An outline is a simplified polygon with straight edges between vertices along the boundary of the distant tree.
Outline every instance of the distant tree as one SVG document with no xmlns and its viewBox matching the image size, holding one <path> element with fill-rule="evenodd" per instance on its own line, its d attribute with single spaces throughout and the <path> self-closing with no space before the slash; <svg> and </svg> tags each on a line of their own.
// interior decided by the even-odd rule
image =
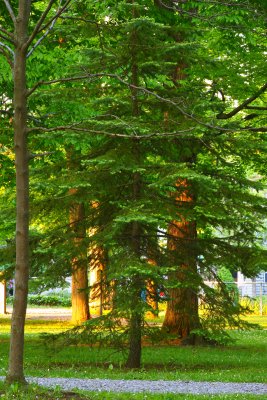
<svg viewBox="0 0 267 400">
<path fill-rule="evenodd" d="M 140 355 L 138 340 L 145 308 L 140 300 L 142 289 L 147 279 L 154 277 L 162 285 L 164 273 L 171 277 L 165 284 L 170 295 L 168 307 L 174 306 L 176 331 L 177 337 L 205 336 L 205 326 L 211 325 L 198 316 L 198 297 L 205 298 L 211 310 L 222 316 L 219 328 L 225 327 L 227 318 L 238 325 L 240 308 L 227 307 L 227 301 L 216 301 L 216 292 L 204 282 L 216 279 L 215 265 L 229 262 L 250 274 L 263 255 L 257 247 L 256 229 L 265 207 L 264 201 L 250 192 L 263 184 L 248 179 L 248 167 L 257 169 L 260 163 L 255 163 L 255 155 L 244 153 L 244 134 L 255 152 L 264 143 L 250 137 L 253 130 L 260 132 L 265 128 L 245 125 L 242 116 L 225 125 L 221 116 L 222 109 L 233 106 L 234 102 L 242 101 L 243 83 L 235 77 L 246 71 L 251 77 L 255 64 L 247 59 L 247 52 L 242 53 L 245 64 L 243 70 L 239 69 L 240 55 L 239 49 L 243 42 L 237 21 L 248 23 L 246 19 L 250 11 L 242 6 L 241 13 L 229 4 L 216 5 L 209 13 L 202 4 L 195 10 L 188 9 L 190 2 L 183 6 L 183 12 L 175 13 L 165 12 L 149 4 L 143 6 L 121 1 L 119 5 L 110 8 L 108 17 L 99 5 L 97 10 L 107 23 L 100 28 L 102 48 L 88 48 L 91 69 L 96 72 L 105 70 L 111 72 L 102 81 L 102 96 L 96 101 L 100 114 L 91 126 L 126 138 L 116 140 L 103 140 L 88 172 L 106 185 L 106 191 L 93 184 L 100 207 L 100 230 L 95 238 L 106 243 L 111 254 L 109 261 L 109 275 L 126 287 L 136 306 L 138 321 L 135 325 L 136 353 Z M 157 236 L 169 240 L 169 248 L 154 243 L 155 260 L 158 268 L 152 271 L 145 261 L 151 258 L 150 242 Z M 250 100 L 260 99 L 266 88 L 259 89 L 260 81 L 253 77 Z M 140 243 L 140 254 L 133 253 L 129 244 L 130 230 L 134 225 L 140 232 L 135 235 L 135 244 Z M 138 171 L 139 200 L 128 202 Z M 126 313 L 126 306 L 133 312 L 133 307 L 125 292 L 118 291 Z M 173 78 L 173 71 L 184 76 L 182 83 Z M 262 60 L 263 52 L 253 46 L 253 53 Z M 126 139 L 131 136 L 131 130 L 136 135 L 135 143 Z M 178 42 L 177 37 L 186 31 L 185 40 Z M 211 20 L 214 24 L 211 33 L 207 31 Z M 184 192 L 188 192 L 186 200 L 181 198 Z M 129 40 L 134 36 L 136 46 Z M 225 70 L 229 75 L 224 82 Z M 187 185 L 174 185 L 179 181 Z M 249 41 L 252 39 L 244 28 Z M 194 317 L 187 319 L 194 310 Z M 242 112 L 244 105 L 236 111 Z M 246 245 L 250 237 L 251 246 Z M 227 17 L 224 10 L 231 12 Z M 260 71 L 261 62 L 256 64 Z M 231 55 L 233 64 L 228 62 Z M 233 66 L 238 69 L 233 74 Z M 231 45 L 235 37 L 235 46 Z"/>
</svg>

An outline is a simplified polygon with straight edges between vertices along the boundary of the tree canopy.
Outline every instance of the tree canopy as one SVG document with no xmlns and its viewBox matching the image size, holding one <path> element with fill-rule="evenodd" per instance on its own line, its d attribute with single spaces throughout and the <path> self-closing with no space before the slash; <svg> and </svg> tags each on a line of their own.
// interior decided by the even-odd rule
<svg viewBox="0 0 267 400">
<path fill-rule="evenodd" d="M 142 293 L 164 285 L 172 298 L 181 296 L 176 302 L 177 318 L 183 319 L 194 309 L 197 324 L 188 323 L 186 336 L 223 329 L 228 323 L 239 325 L 240 306 L 227 301 L 227 289 L 220 295 L 205 282 L 217 280 L 224 287 L 217 272 L 221 266 L 233 271 L 240 270 L 247 276 L 254 277 L 266 264 L 266 252 L 261 246 L 267 200 L 259 193 L 265 188 L 266 138 L 266 40 L 265 35 L 266 5 L 262 2 L 237 0 L 227 1 L 110 1 L 5 1 L 0 5 L 0 69 L 1 105 L 0 109 L 1 219 L 0 229 L 1 263 L 9 275 L 16 264 L 17 297 L 22 289 L 24 309 L 14 308 L 13 317 L 25 318 L 28 274 L 39 277 L 41 287 L 52 287 L 62 283 L 75 269 L 86 269 L 101 257 L 106 287 L 113 300 L 113 312 L 129 322 L 129 355 L 126 366 L 135 367 L 140 364 L 141 340 L 144 312 L 150 307 L 143 301 Z M 198 315 L 198 297 L 206 302 L 210 312 L 203 317 Z M 15 373 L 10 369 L 9 379 L 22 379 L 20 366 Z"/>
</svg>

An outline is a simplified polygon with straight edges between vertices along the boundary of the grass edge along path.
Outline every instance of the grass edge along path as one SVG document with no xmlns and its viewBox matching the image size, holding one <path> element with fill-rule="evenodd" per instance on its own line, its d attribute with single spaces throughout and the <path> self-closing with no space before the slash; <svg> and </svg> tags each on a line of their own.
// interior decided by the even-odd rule
<svg viewBox="0 0 267 400">
<path fill-rule="evenodd" d="M 25 388 L 14 385 L 10 387 L 7 387 L 0 381 L 0 398 L 4 400 L 50 400 L 119 400 L 211 400 L 265 400 L 267 396 L 263 395 L 237 394 L 209 395 L 178 394 L 170 394 L 132 393 L 134 394 L 126 393 L 94 392 L 68 391 L 63 391 L 59 388 L 51 389 L 44 388 L 33 384 L 29 385 Z"/>
<path fill-rule="evenodd" d="M 180 381 L 165 381 L 161 380 L 157 381 L 147 380 L 121 380 L 99 379 L 84 379 L 62 378 L 38 378 L 28 377 L 27 382 L 50 388 L 55 388 L 59 387 L 63 390 L 70 390 L 77 389 L 85 391 L 91 391 L 121 393 L 148 393 L 195 394 L 211 395 L 220 394 L 240 394 L 244 393 L 248 394 L 265 395 L 267 399 L 267 384 L 255 383 L 212 382 Z M 4 380 L 4 377 L 0 377 L 0 380 Z"/>
</svg>

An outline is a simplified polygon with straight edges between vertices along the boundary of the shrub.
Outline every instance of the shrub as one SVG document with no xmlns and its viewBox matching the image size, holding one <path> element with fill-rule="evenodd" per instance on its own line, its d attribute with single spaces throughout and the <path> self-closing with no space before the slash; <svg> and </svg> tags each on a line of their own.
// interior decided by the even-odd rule
<svg viewBox="0 0 267 400">
<path fill-rule="evenodd" d="M 29 295 L 28 300 L 28 304 L 33 305 L 55 306 L 67 307 L 71 307 L 71 301 L 70 297 L 64 297 L 59 295 L 53 294 L 49 295 Z"/>
</svg>

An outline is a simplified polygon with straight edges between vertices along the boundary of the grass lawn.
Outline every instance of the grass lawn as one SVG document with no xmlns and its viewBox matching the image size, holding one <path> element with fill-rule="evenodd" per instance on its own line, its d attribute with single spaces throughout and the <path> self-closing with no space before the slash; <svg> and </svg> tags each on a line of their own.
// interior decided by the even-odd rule
<svg viewBox="0 0 267 400">
<path fill-rule="evenodd" d="M 58 332 L 70 327 L 69 322 L 41 321 L 27 321 L 25 332 L 25 374 L 33 376 L 58 377 L 129 379 L 151 379 L 211 381 L 250 382 L 267 382 L 267 330 L 257 330 L 246 332 L 231 332 L 231 336 L 236 340 L 230 345 L 223 347 L 203 346 L 199 347 L 185 346 L 162 346 L 144 347 L 142 358 L 142 368 L 138 370 L 124 370 L 123 365 L 123 355 L 114 351 L 114 349 L 108 349 L 84 346 L 73 346 L 67 345 L 60 349 L 53 347 L 46 348 L 44 341 L 38 336 L 42 332 Z M 6 319 L 0 319 L 0 375 L 5 375 L 7 367 L 9 342 L 9 327 L 10 321 Z M 254 317 L 253 322 L 259 318 L 263 325 L 267 326 L 267 317 Z"/>
<path fill-rule="evenodd" d="M 40 339 L 40 333 L 46 332 L 55 333 L 68 329 L 71 325 L 67 322 L 28 320 L 25 329 L 25 375 L 53 377 L 99 378 L 122 379 L 151 379 L 211 381 L 246 382 L 267 382 L 267 317 L 252 316 L 248 318 L 252 322 L 261 324 L 264 329 L 245 332 L 230 332 L 235 341 L 230 345 L 223 347 L 204 346 L 200 347 L 162 346 L 144 347 L 142 358 L 142 367 L 139 371 L 123 369 L 123 355 L 116 352 L 112 349 L 92 348 L 85 346 L 65 346 L 61 349 L 46 346 L 44 341 Z M 137 394 L 126 394 L 95 392 L 78 393 L 74 392 L 63 392 L 58 389 L 54 390 L 49 390 L 30 385 L 25 392 L 21 390 L 15 385 L 5 389 L 3 382 L 0 382 L 0 398 L 8 400 L 14 399 L 21 400 L 50 400 L 54 399 L 63 400 L 80 400 L 84 399 L 99 400 L 153 400 L 235 400 L 262 400 L 267 398 L 263 395 L 252 395 L 244 394 L 220 395 L 154 394 L 143 393 Z M 5 376 L 8 360 L 10 320 L 3 317 L 0 321 L 0 374 Z"/>
</svg>

